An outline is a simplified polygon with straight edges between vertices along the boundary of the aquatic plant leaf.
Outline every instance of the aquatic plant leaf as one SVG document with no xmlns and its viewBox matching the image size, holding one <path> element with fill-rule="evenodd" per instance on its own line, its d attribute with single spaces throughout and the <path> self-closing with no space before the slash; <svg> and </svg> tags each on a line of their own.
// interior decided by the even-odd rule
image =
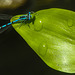
<svg viewBox="0 0 75 75">
<path fill-rule="evenodd" d="M 29 21 L 27 21 L 21 24 L 21 22 L 20 22 L 13 24 L 14 29 L 17 31 L 28 44 L 38 55 L 48 66 L 56 70 L 69 73 L 75 73 L 75 12 L 69 10 L 56 8 L 52 8 L 50 9 L 46 9 L 38 11 L 37 12 L 32 14 L 32 19 Z M 14 16 L 11 20 L 12 21 L 16 19 Z M 17 17 L 21 16 L 22 15 L 17 15 Z"/>
</svg>

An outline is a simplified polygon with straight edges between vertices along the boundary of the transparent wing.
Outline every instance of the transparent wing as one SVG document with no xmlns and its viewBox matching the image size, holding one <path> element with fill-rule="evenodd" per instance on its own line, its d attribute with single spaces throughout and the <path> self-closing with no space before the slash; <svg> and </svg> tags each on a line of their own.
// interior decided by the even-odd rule
<svg viewBox="0 0 75 75">
<path fill-rule="evenodd" d="M 12 27 L 11 25 L 8 26 L 2 29 L 0 29 L 0 34 L 1 34 L 6 31 L 9 30 L 10 31 Z"/>
<path fill-rule="evenodd" d="M 6 21 L 7 20 L 9 20 L 13 17 L 11 15 L 5 14 L 0 14 L 0 27 L 2 24 L 3 26 L 5 21 L 5 23 L 6 24 L 5 20 Z M 8 26 L 2 29 L 0 29 L 0 34 L 1 34 L 7 30 L 7 29 L 11 27 L 11 25 Z"/>
<path fill-rule="evenodd" d="M 5 14 L 0 14 L 0 19 L 5 20 L 9 20 L 13 17 L 11 15 Z"/>
</svg>

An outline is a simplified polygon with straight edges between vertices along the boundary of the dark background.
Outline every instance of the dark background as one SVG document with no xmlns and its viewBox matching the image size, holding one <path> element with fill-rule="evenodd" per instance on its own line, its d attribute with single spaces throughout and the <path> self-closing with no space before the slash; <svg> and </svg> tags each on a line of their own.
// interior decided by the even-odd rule
<svg viewBox="0 0 75 75">
<path fill-rule="evenodd" d="M 9 26 L 11 27 L 2 33 L 0 33 L 0 75 L 75 75 L 75 74 L 64 73 L 59 71 L 57 71 L 47 66 L 40 58 L 29 46 L 23 39 L 12 27 L 13 26 Z M 15 9 L 1 8 L 0 10 L 0 14 L 5 14 L 14 16 L 15 15 L 20 14 L 24 14 L 30 11 L 34 11 L 34 12 L 38 11 L 42 9 L 51 8 L 62 8 L 75 11 L 75 0 L 56 0 L 45 3 L 44 4 L 44 0 L 27 0 L 27 2 L 21 6 Z M 11 22 L 9 20 L 1 19 L 0 20 L 0 25 L 7 24 L 5 23 Z M 46 0 L 48 1 L 50 0 Z"/>
</svg>

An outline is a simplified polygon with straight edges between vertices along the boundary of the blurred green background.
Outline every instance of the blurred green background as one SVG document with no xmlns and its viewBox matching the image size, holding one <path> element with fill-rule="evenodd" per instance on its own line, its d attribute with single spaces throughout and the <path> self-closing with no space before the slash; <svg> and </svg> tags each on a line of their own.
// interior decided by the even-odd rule
<svg viewBox="0 0 75 75">
<path fill-rule="evenodd" d="M 16 31 L 11 27 L 9 29 L 4 32 L 0 34 L 0 75 L 71 75 L 66 73 L 65 73 L 57 71 L 47 66 L 39 57 L 29 46 Z M 5 14 L 15 16 L 13 15 L 24 14 L 30 11 L 34 11 L 35 12 L 43 9 L 54 8 L 61 8 L 70 10 L 75 11 L 75 0 L 0 0 L 0 14 Z M 3 19 L 2 20 L 0 15 L 0 17 L 0 26 L 9 22 L 9 18 L 8 20 Z M 70 74 L 73 75 L 75 74 Z M 7 16 L 6 18 L 8 18 Z"/>
</svg>

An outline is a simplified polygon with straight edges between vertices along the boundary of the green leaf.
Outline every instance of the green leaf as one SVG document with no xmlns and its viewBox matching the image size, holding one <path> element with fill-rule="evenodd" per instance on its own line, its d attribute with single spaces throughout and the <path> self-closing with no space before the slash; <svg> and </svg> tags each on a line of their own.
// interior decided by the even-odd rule
<svg viewBox="0 0 75 75">
<path fill-rule="evenodd" d="M 29 21 L 27 21 L 23 23 L 20 22 L 13 24 L 14 29 L 17 31 L 28 44 L 38 55 L 48 66 L 56 70 L 69 73 L 75 73 L 75 12 L 68 10 L 64 9 L 52 8 L 51 9 L 47 9 L 38 11 L 37 12 L 32 14 L 32 19 Z M 15 17 L 19 17 L 22 15 L 18 15 L 14 16 L 11 20 L 12 21 L 17 20 L 15 19 L 19 19 Z"/>
</svg>

